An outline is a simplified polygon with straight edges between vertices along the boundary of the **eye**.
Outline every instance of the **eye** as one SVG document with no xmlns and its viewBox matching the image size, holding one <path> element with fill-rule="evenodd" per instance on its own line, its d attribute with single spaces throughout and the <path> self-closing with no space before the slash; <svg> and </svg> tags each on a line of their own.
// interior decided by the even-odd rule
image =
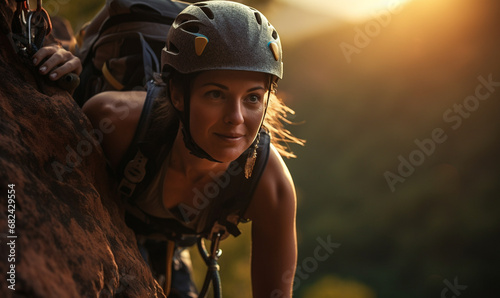
<svg viewBox="0 0 500 298">
<path fill-rule="evenodd" d="M 262 95 L 256 94 L 250 94 L 249 96 L 248 94 L 247 100 L 248 102 L 253 103 L 258 103 L 260 102 L 262 97 L 260 96 Z"/>
<path fill-rule="evenodd" d="M 214 99 L 217 100 L 223 98 L 223 93 L 221 91 L 217 90 L 211 90 L 206 93 L 205 96 L 210 99 Z"/>
</svg>

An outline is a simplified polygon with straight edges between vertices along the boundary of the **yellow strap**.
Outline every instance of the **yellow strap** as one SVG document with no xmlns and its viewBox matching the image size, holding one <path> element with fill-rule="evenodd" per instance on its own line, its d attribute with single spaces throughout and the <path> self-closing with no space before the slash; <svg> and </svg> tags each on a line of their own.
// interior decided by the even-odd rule
<svg viewBox="0 0 500 298">
<path fill-rule="evenodd" d="M 176 242 L 167 240 L 166 261 L 166 274 L 165 279 L 166 277 L 164 291 L 166 296 L 168 296 L 170 292 L 171 288 L 172 268 L 172 264 L 173 256 L 175 248 L 175 243 Z"/>
<path fill-rule="evenodd" d="M 110 72 L 107 66 L 107 63 L 104 63 L 102 68 L 102 72 L 106 80 L 117 90 L 122 90 L 124 87 Z"/>
</svg>

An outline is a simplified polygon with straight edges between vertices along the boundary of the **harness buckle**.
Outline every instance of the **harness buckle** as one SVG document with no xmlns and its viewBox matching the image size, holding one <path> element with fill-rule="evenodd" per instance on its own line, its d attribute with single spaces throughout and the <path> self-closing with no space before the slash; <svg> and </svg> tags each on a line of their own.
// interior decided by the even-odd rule
<svg viewBox="0 0 500 298">
<path fill-rule="evenodd" d="M 124 171 L 124 177 L 132 183 L 137 184 L 143 180 L 146 174 L 146 166 L 148 159 L 147 157 L 143 155 L 141 151 L 139 150 L 133 160 L 129 161 Z"/>
</svg>

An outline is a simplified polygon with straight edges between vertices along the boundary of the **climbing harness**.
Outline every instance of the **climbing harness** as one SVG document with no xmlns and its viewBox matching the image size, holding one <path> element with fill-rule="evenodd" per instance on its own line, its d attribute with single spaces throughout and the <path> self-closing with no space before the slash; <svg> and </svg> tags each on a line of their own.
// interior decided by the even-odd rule
<svg viewBox="0 0 500 298">
<path fill-rule="evenodd" d="M 17 6 L 11 25 L 11 29 L 12 33 L 9 36 L 10 42 L 14 51 L 26 64 L 31 65 L 31 57 L 42 47 L 45 38 L 52 30 L 52 25 L 50 17 L 47 12 L 42 6 L 42 0 L 37 0 L 37 6 L 35 10 L 30 9 L 28 0 L 16 0 Z M 62 88 L 69 91 L 74 90 L 79 83 L 79 77 L 73 73 L 65 75 L 56 82 Z"/>
</svg>

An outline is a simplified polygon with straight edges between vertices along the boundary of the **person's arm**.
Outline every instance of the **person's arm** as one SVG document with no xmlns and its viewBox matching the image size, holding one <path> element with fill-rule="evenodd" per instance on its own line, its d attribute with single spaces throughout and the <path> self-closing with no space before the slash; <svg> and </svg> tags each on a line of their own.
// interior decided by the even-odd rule
<svg viewBox="0 0 500 298">
<path fill-rule="evenodd" d="M 101 140 L 101 145 L 105 155 L 112 167 L 116 169 L 131 143 L 140 117 L 146 96 L 146 92 L 142 91 L 110 91 L 100 93 L 94 96 L 87 101 L 82 108 L 83 111 L 89 119 L 96 133 Z"/>
<path fill-rule="evenodd" d="M 251 202 L 246 214 L 252 221 L 252 252 L 251 269 L 253 297 L 291 297 L 296 265 L 297 253 L 295 218 L 296 214 L 296 195 L 292 179 L 284 162 L 275 148 L 272 145 L 268 163 Z"/>
<path fill-rule="evenodd" d="M 32 60 L 35 66 L 37 66 L 40 73 L 44 75 L 48 75 L 49 79 L 54 81 L 69 73 L 74 73 L 79 76 L 82 70 L 82 65 L 80 59 L 57 44 L 52 44 L 41 48 L 33 55 Z"/>
</svg>

